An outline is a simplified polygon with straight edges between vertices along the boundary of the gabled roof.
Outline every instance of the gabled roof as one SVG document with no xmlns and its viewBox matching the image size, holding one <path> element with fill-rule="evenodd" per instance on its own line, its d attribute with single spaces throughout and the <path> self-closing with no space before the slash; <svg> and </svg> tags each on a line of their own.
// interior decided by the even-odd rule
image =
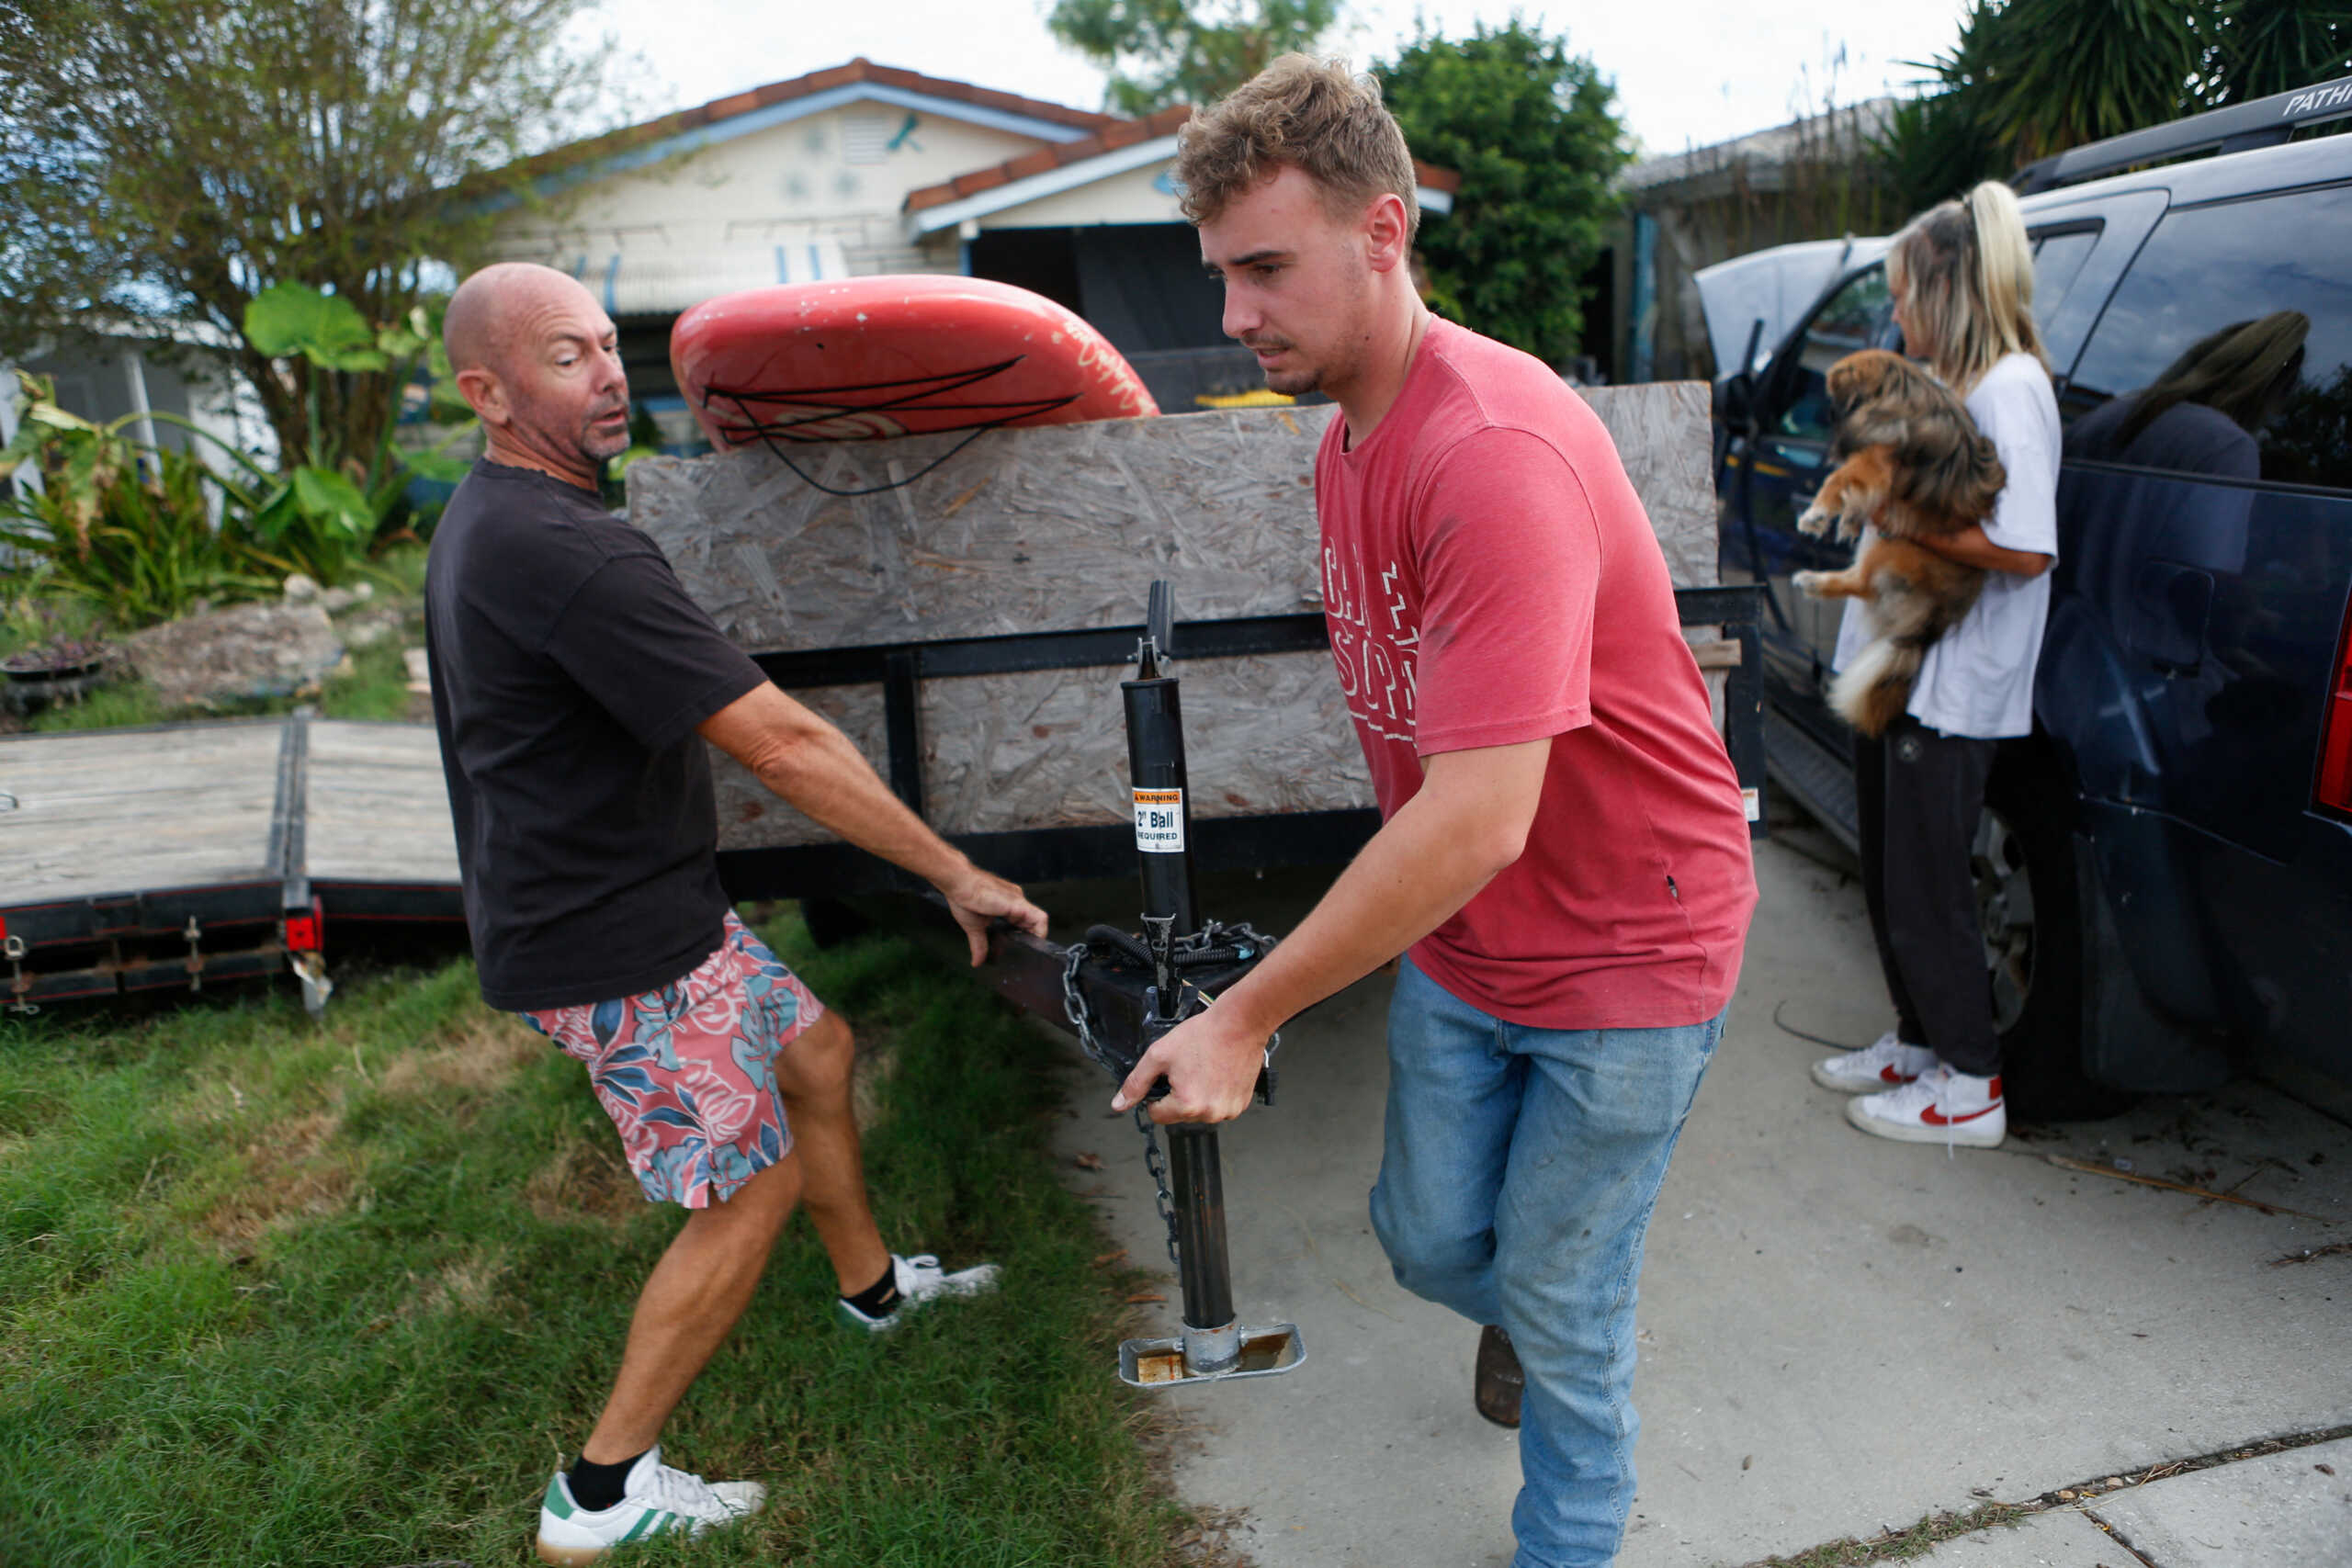
<svg viewBox="0 0 2352 1568">
<path fill-rule="evenodd" d="M 1065 188 L 1082 182 L 1086 174 L 1101 177 L 1173 152 L 1173 140 L 1193 114 L 1191 105 L 1168 107 L 1138 120 L 1117 120 L 1078 139 L 1050 144 L 940 184 L 911 191 L 902 207 L 909 218 L 952 202 L 964 202 L 1002 189 L 1006 207 L 1032 198 L 1030 194 L 1012 188 L 1099 159 L 1110 165 L 1100 171 L 1079 171 L 1079 177 L 1045 182 Z M 1462 181 L 1459 174 L 1416 160 L 1413 164 L 1425 208 L 1445 211 Z"/>
<path fill-rule="evenodd" d="M 682 130 L 719 122 L 760 108 L 858 84 L 867 84 L 1089 131 L 1125 123 L 1118 116 L 1084 110 L 884 65 L 858 56 L 846 63 L 719 98 L 667 118 Z"/>
<path fill-rule="evenodd" d="M 904 200 L 904 210 L 911 213 L 1100 157 L 1109 152 L 1172 136 L 1192 118 L 1191 106 L 1177 106 L 1159 111 L 1142 119 L 1119 121 L 1073 141 L 1051 144 L 939 184 L 910 192 Z"/>
<path fill-rule="evenodd" d="M 842 64 L 741 92 L 564 148 L 559 156 L 526 161 L 525 169 L 547 169 L 560 184 L 651 164 L 683 152 L 758 130 L 856 100 L 879 101 L 1029 135 L 1049 142 L 1079 141 L 1094 132 L 1131 123 L 1117 116 L 1090 111 L 885 65 L 859 57 Z"/>
</svg>

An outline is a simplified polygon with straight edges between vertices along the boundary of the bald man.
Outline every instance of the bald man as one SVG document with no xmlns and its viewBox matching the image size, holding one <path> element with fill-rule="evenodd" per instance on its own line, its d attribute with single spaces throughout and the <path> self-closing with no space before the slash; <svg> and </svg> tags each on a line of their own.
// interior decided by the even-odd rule
<svg viewBox="0 0 2352 1568">
<path fill-rule="evenodd" d="M 602 465 L 627 446 L 628 391 L 612 322 L 575 279 L 546 267 L 502 264 L 468 277 L 448 308 L 444 335 L 460 389 L 482 421 L 488 449 L 453 497 L 433 537 L 425 614 L 433 698 L 482 992 L 583 1064 L 649 1201 L 683 1205 L 686 1220 L 641 1291 L 615 1384 L 575 1463 L 548 1483 L 537 1546 L 546 1562 L 588 1563 L 622 1540 L 702 1530 L 756 1512 L 765 1493 L 756 1482 L 712 1483 L 662 1463 L 658 1438 L 671 1412 L 747 1305 L 778 1231 L 797 1202 L 805 1205 L 837 1273 L 844 1320 L 877 1331 L 924 1302 L 988 1289 L 993 1266 L 945 1272 L 935 1258 L 894 1256 L 880 1238 L 866 1201 L 851 1099 L 852 1034 L 733 915 L 716 874 L 716 818 L 706 739 L 739 760 L 776 794 L 842 837 L 924 878 L 944 894 L 979 963 L 992 917 L 1043 935 L 1046 919 L 1013 885 L 981 871 L 904 807 L 839 731 L 771 684 L 687 597 L 653 541 L 608 514 L 597 499 Z"/>
</svg>

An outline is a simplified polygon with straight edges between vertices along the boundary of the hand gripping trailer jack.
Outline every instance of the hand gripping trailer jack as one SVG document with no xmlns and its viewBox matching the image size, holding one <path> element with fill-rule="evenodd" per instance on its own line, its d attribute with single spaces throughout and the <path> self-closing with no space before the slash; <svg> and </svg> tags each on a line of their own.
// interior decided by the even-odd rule
<svg viewBox="0 0 2352 1568">
<path fill-rule="evenodd" d="M 1147 629 L 1136 649 L 1137 676 L 1122 683 L 1144 910 L 1140 935 L 1096 925 L 1083 942 L 1064 950 L 1006 929 L 994 935 L 1000 988 L 1049 1020 L 1059 1014 L 1090 1056 L 1119 1080 L 1125 1077 L 1150 1045 L 1254 967 L 1274 943 L 1250 927 L 1200 919 L 1192 885 L 1189 802 L 1177 679 L 1160 668 L 1172 641 L 1173 610 L 1170 584 L 1158 581 L 1151 587 Z M 1170 1124 L 1165 1163 L 1145 1106 L 1136 1108 L 1182 1292 L 1182 1332 L 1174 1337 L 1125 1340 L 1119 1351 L 1119 1376 L 1134 1387 L 1153 1389 L 1287 1372 L 1306 1359 L 1296 1325 L 1242 1325 L 1233 1306 L 1218 1132 L 1209 1124 Z M 1271 1041 L 1256 1090 L 1260 1100 L 1271 1105 L 1274 1089 L 1273 1052 Z M 1148 1098 L 1166 1095 L 1164 1079 Z"/>
</svg>

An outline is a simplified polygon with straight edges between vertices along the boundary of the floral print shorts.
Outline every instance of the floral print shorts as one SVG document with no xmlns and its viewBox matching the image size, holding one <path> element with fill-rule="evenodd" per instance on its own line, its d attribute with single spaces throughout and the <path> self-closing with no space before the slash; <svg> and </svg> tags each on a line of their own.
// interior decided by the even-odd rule
<svg viewBox="0 0 2352 1568">
<path fill-rule="evenodd" d="M 819 1000 L 730 910 L 719 947 L 687 976 L 658 989 L 619 999 L 522 1013 L 520 1017 L 589 1069 L 594 1091 L 619 1131 L 626 1155 L 649 1201 L 698 1209 L 729 1199 L 753 1175 L 783 1159 L 792 1144 L 773 1066 L 788 1043 L 824 1016 Z"/>
</svg>

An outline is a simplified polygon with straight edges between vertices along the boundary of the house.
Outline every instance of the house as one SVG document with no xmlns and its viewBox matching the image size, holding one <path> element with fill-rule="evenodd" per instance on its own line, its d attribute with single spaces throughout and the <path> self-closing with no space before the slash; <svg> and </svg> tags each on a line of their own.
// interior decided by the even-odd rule
<svg viewBox="0 0 2352 1568">
<path fill-rule="evenodd" d="M 715 295 L 763 285 L 897 272 L 960 274 L 1019 284 L 1083 314 L 1133 361 L 1165 409 L 1191 409 L 1197 395 L 1259 385 L 1253 360 L 1223 337 L 1219 292 L 1203 273 L 1170 178 L 1182 107 L 1139 120 L 1085 111 L 859 60 L 714 101 L 568 151 L 567 171 L 543 181 L 544 203 L 515 207 L 499 225 L 492 254 L 560 266 L 589 284 L 616 322 L 633 389 L 673 444 L 690 444 L 694 427 L 668 367 L 669 329 L 680 312 Z M 1446 212 L 1459 176 L 1423 165 L 1419 194 L 1425 213 Z"/>
<path fill-rule="evenodd" d="M 1694 277 L 1698 271 L 1735 256 L 1792 242 L 1884 233 L 1902 221 L 1891 185 L 1876 171 L 1870 153 L 1891 122 L 1896 100 L 1883 97 L 1836 107 L 1731 141 L 1637 162 L 1618 177 L 1624 210 L 1612 248 L 1611 306 L 1615 378 L 1623 381 L 1721 377 L 1736 367 L 1717 363 Z"/>
</svg>

